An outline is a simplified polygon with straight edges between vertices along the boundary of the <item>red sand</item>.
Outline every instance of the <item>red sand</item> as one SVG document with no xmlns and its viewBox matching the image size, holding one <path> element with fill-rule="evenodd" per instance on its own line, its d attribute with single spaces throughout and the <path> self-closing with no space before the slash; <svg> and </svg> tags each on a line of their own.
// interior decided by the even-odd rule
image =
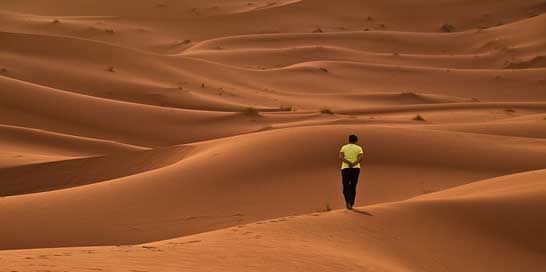
<svg viewBox="0 0 546 272">
<path fill-rule="evenodd" d="M 546 4 L 540 0 L 420 1 L 317 0 L 237 1 L 20 0 L 0 2 L 0 229 L 0 271 L 343 271 L 542 271 L 546 265 L 546 222 L 542 213 L 546 203 L 546 145 Z M 359 135 L 366 152 L 355 212 L 343 210 L 337 151 L 351 132 Z M 419 114 L 425 121 L 413 120 Z"/>
</svg>

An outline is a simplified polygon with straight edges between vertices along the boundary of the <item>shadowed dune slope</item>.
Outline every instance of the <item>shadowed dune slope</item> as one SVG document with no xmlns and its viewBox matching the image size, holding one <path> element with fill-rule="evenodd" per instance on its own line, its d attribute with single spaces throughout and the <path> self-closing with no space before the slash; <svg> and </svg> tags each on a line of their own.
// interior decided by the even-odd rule
<svg viewBox="0 0 546 272">
<path fill-rule="evenodd" d="M 163 149 L 157 149 L 146 151 L 116 153 L 105 156 L 66 160 L 13 167 L 0 170 L 0 185 L 2 188 L 0 192 L 0 196 L 18 195 L 32 193 L 55 190 L 84 185 L 91 183 L 99 182 L 132 175 L 163 167 L 182 160 L 190 148 L 182 146 Z"/>
<path fill-rule="evenodd" d="M 115 153 L 129 151 L 143 150 L 143 148 L 114 142 L 73 136 L 46 131 L 12 126 L 0 125 L 0 169 L 3 168 L 34 163 L 59 160 L 77 157 L 84 157 Z"/>
</svg>

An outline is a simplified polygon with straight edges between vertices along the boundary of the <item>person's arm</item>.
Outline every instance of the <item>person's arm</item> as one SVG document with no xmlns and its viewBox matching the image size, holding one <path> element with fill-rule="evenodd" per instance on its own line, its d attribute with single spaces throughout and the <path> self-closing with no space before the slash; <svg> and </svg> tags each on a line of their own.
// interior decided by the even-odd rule
<svg viewBox="0 0 546 272">
<path fill-rule="evenodd" d="M 363 153 L 364 153 L 362 148 L 360 148 L 360 152 L 357 157 L 356 162 L 355 160 L 354 165 L 356 165 L 360 163 L 363 159 Z"/>
<path fill-rule="evenodd" d="M 363 153 L 360 153 L 357 158 L 357 159 L 354 163 L 355 165 L 360 163 L 362 161 L 363 157 Z"/>
<path fill-rule="evenodd" d="M 351 168 L 355 165 L 352 162 L 345 158 L 345 156 L 343 152 L 340 152 L 339 155 L 339 159 L 343 162 L 344 162 L 349 165 L 350 169 Z"/>
</svg>

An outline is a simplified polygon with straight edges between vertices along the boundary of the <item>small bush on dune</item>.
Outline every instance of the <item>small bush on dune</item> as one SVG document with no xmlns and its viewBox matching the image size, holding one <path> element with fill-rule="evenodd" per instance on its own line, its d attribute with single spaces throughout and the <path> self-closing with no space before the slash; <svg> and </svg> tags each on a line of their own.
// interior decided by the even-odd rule
<svg viewBox="0 0 546 272">
<path fill-rule="evenodd" d="M 60 23 L 60 20 L 56 19 L 52 21 L 53 24 L 57 24 Z"/>
<path fill-rule="evenodd" d="M 444 32 L 448 33 L 453 32 L 457 29 L 452 25 L 450 24 L 445 23 L 447 24 L 442 25 L 440 28 L 441 31 Z"/>
<path fill-rule="evenodd" d="M 319 69 L 324 72 L 328 73 L 330 71 L 328 69 L 321 67 Z"/>
<path fill-rule="evenodd" d="M 413 120 L 418 121 L 425 121 L 425 119 L 420 115 L 418 115 L 414 117 Z"/>
<path fill-rule="evenodd" d="M 259 116 L 260 114 L 259 110 L 253 107 L 248 107 L 244 108 L 242 112 L 243 112 L 244 115 L 251 116 Z"/>
<path fill-rule="evenodd" d="M 314 30 L 313 29 L 312 33 L 323 33 L 323 30 L 320 28 L 318 28 Z"/>
<path fill-rule="evenodd" d="M 505 109 L 505 112 L 510 113 L 515 113 L 515 110 L 513 109 Z"/>
<path fill-rule="evenodd" d="M 332 115 L 335 113 L 329 109 L 325 108 L 327 109 L 322 109 L 320 112 L 323 114 L 328 114 Z"/>
<path fill-rule="evenodd" d="M 113 29 L 105 29 L 105 32 L 109 34 L 114 34 L 115 32 L 115 30 Z"/>
<path fill-rule="evenodd" d="M 7 68 L 0 68 L 0 73 L 6 73 L 8 71 Z"/>
<path fill-rule="evenodd" d="M 116 72 L 115 68 L 112 66 L 111 66 L 107 68 L 106 71 L 111 72 Z"/>
</svg>

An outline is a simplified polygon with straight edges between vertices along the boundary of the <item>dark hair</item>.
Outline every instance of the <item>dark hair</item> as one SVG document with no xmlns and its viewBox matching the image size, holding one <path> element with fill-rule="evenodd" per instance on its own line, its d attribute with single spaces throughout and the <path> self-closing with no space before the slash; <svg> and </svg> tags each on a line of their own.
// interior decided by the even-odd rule
<svg viewBox="0 0 546 272">
<path fill-rule="evenodd" d="M 353 134 L 354 135 L 350 135 L 349 137 L 349 141 L 350 143 L 354 143 L 358 142 L 358 138 L 357 136 Z"/>
</svg>

